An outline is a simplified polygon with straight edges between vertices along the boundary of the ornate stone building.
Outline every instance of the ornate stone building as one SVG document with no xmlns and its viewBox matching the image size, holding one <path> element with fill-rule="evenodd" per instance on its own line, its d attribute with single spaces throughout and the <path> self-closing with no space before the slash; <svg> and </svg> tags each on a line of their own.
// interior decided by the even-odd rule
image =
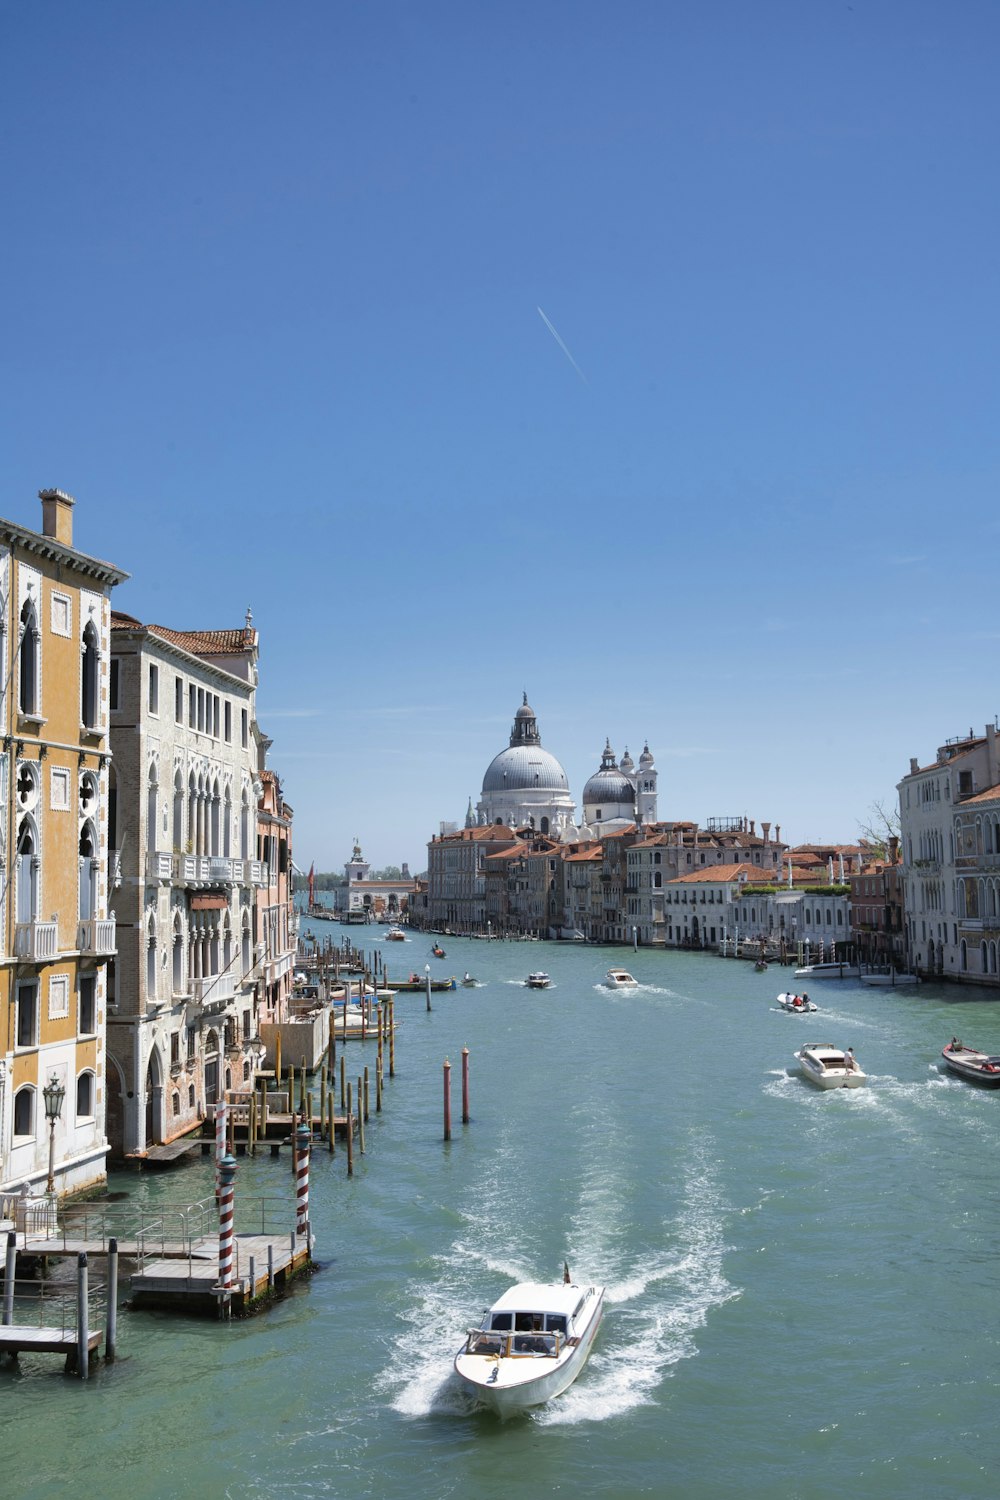
<svg viewBox="0 0 1000 1500">
<path fill-rule="evenodd" d="M 0 1190 L 27 1183 L 44 1190 L 51 1158 L 55 1193 L 82 1189 L 105 1179 L 107 1146 L 104 1127 L 106 968 L 115 950 L 115 922 L 108 914 L 109 796 L 110 594 L 127 574 L 76 549 L 73 544 L 73 498 L 57 490 L 42 491 L 42 532 L 0 520 L 0 715 L 4 724 L 0 757 L 0 1153 Z M 50 1133 L 42 1093 L 54 1080 L 60 1112 Z"/>
</svg>

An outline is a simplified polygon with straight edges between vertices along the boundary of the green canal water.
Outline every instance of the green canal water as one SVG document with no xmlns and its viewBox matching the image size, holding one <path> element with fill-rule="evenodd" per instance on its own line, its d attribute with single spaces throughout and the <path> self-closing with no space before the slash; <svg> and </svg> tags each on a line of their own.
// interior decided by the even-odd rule
<svg viewBox="0 0 1000 1500">
<path fill-rule="evenodd" d="M 51 1357 L 0 1368 L 2 1494 L 21 1499 L 79 1493 L 115 1500 L 178 1496 L 519 1500 L 540 1495 L 825 1500 L 831 1497 L 995 1497 L 998 1486 L 998 1116 L 1000 1097 L 942 1075 L 939 1049 L 952 1036 L 1000 1052 L 1000 1006 L 985 992 L 923 986 L 914 991 L 867 990 L 851 981 L 813 985 L 820 1015 L 791 1017 L 773 1007 L 792 972 L 686 954 L 445 939 L 446 962 L 429 959 L 429 939 L 388 947 L 389 971 L 474 972 L 483 987 L 444 994 L 400 996 L 397 1069 L 350 1181 L 343 1152 L 315 1151 L 310 1202 L 321 1270 L 262 1317 L 226 1325 L 123 1310 L 117 1363 L 75 1383 Z M 579 1381 L 552 1406 L 506 1424 L 469 1408 L 452 1380 L 452 1354 L 485 1305 L 516 1279 L 559 1279 L 565 1258 L 577 1278 L 607 1285 L 607 1312 L 591 1359 Z M 805 1039 L 853 1045 L 870 1086 L 822 1095 L 794 1075 L 793 1051 Z M 199 1160 L 168 1174 L 112 1181 L 149 1201 L 191 1201 L 211 1191 L 210 1165 Z M 286 1193 L 293 1218 L 289 1161 L 240 1160 L 237 1195 Z M 442 1142 L 442 1062 L 453 1061 L 454 1139 Z M 606 967 L 624 960 L 642 982 L 634 994 L 602 987 Z M 469 1047 L 473 1122 L 461 1127 L 459 1054 Z M 348 1044 L 349 1074 L 375 1059 L 373 1045 Z M 524 975 L 542 966 L 553 976 L 548 992 L 526 990 Z"/>
</svg>

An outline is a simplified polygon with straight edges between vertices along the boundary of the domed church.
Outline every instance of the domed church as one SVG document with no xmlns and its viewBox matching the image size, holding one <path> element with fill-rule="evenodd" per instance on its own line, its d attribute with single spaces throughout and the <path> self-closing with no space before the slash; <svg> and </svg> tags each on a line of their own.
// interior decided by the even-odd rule
<svg viewBox="0 0 1000 1500">
<path fill-rule="evenodd" d="M 515 716 L 508 747 L 495 756 L 486 771 L 476 812 L 480 824 L 503 824 L 514 829 L 528 827 L 557 838 L 573 824 L 574 805 L 563 766 L 542 746 L 534 710 L 528 705 L 526 692 Z"/>
<path fill-rule="evenodd" d="M 657 775 L 652 755 L 646 743 L 640 757 L 638 772 L 627 748 L 619 763 L 607 739 L 599 770 L 587 781 L 583 793 L 584 824 L 591 833 L 611 832 L 630 823 L 647 824 L 657 821 Z"/>
</svg>

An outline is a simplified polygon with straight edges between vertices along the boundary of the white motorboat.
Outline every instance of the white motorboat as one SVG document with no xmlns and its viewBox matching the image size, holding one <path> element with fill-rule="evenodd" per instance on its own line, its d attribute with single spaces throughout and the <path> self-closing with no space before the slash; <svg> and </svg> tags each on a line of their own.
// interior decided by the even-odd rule
<svg viewBox="0 0 1000 1500">
<path fill-rule="evenodd" d="M 777 995 L 776 1000 L 779 1007 L 790 1013 L 801 1014 L 813 1013 L 818 1011 L 819 1007 L 811 1000 L 807 994 L 794 994 L 790 992 L 784 992 Z"/>
<path fill-rule="evenodd" d="M 407 935 L 401 927 L 397 926 L 391 926 L 383 935 L 383 941 L 403 942 L 407 941 Z"/>
<path fill-rule="evenodd" d="M 891 987 L 907 985 L 913 985 L 919 983 L 919 976 L 909 973 L 902 973 L 887 969 L 878 969 L 860 975 L 862 983 L 869 986 L 880 986 Z"/>
<path fill-rule="evenodd" d="M 803 1076 L 823 1090 L 842 1087 L 855 1088 L 862 1086 L 868 1078 L 859 1067 L 850 1048 L 845 1051 L 828 1044 L 808 1044 L 795 1053 Z"/>
<path fill-rule="evenodd" d="M 836 961 L 827 961 L 819 963 L 809 964 L 794 970 L 794 977 L 816 980 L 821 979 L 833 979 L 856 978 L 858 971 L 857 965 Z"/>
<path fill-rule="evenodd" d="M 477 987 L 478 982 L 467 970 L 461 982 L 464 987 Z"/>
<path fill-rule="evenodd" d="M 639 983 L 630 972 L 622 968 L 611 968 L 607 972 L 603 983 L 608 987 L 614 989 L 635 988 Z"/>
<path fill-rule="evenodd" d="M 543 989 L 548 987 L 552 984 L 549 975 L 542 971 L 539 971 L 529 974 L 525 981 L 526 986 L 535 989 Z"/>
<path fill-rule="evenodd" d="M 602 1316 L 604 1287 L 576 1285 L 567 1278 L 561 1285 L 523 1283 L 509 1289 L 485 1312 L 479 1328 L 470 1330 L 454 1361 L 456 1373 L 477 1402 L 505 1418 L 543 1403 L 562 1393 L 579 1375 L 587 1359 Z"/>
</svg>

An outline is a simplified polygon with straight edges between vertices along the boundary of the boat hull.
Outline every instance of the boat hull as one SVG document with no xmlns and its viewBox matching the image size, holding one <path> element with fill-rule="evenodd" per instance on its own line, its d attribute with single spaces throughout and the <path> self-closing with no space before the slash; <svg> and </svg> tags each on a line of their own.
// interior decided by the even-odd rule
<svg viewBox="0 0 1000 1500">
<path fill-rule="evenodd" d="M 918 975 L 908 974 L 898 974 L 892 975 L 877 973 L 863 974 L 860 977 L 862 983 L 868 986 L 893 987 L 918 984 L 919 980 Z"/>
<path fill-rule="evenodd" d="M 603 1288 L 590 1319 L 576 1346 L 554 1361 L 544 1360 L 550 1367 L 543 1373 L 536 1374 L 529 1368 L 537 1361 L 508 1359 L 494 1360 L 461 1352 L 455 1358 L 455 1368 L 465 1390 L 472 1396 L 476 1403 L 504 1419 L 526 1412 L 553 1399 L 564 1392 L 579 1376 L 587 1360 L 603 1314 Z M 496 1378 L 491 1378 L 494 1367 L 497 1372 Z"/>
<path fill-rule="evenodd" d="M 954 1053 L 947 1047 L 942 1051 L 942 1056 L 949 1071 L 965 1080 L 981 1087 L 996 1089 L 1000 1087 L 1000 1068 L 996 1067 L 997 1060 L 967 1047 Z M 993 1068 L 986 1067 L 985 1064 L 993 1064 Z"/>
</svg>

